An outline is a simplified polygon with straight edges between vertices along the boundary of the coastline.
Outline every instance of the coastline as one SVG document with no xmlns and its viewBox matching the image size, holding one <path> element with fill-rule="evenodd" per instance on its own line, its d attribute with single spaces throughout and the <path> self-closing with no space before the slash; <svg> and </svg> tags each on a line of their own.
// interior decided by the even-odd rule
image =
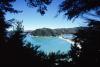
<svg viewBox="0 0 100 67">
<path fill-rule="evenodd" d="M 61 36 L 59 36 L 59 38 L 72 44 L 74 44 L 74 42 L 70 39 L 66 39 Z"/>
</svg>

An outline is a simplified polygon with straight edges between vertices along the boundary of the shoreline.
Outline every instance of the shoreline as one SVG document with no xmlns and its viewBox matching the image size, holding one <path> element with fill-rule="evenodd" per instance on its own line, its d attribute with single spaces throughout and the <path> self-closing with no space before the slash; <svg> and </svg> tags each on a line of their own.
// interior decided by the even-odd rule
<svg viewBox="0 0 100 67">
<path fill-rule="evenodd" d="M 59 38 L 72 44 L 74 44 L 74 42 L 70 39 L 66 39 L 60 36 Z"/>
</svg>

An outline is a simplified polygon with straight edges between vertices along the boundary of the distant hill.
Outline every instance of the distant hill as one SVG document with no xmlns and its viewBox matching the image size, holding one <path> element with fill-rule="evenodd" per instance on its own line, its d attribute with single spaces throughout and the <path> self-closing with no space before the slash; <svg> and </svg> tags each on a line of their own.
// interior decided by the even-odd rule
<svg viewBox="0 0 100 67">
<path fill-rule="evenodd" d="M 78 30 L 82 30 L 85 29 L 85 30 L 89 27 L 77 27 L 73 28 L 59 28 L 55 29 L 45 28 L 41 28 L 34 30 L 29 30 L 25 31 L 25 33 L 29 33 L 35 36 L 57 36 L 63 34 L 73 34 L 77 32 Z"/>
<path fill-rule="evenodd" d="M 79 29 L 85 29 L 87 27 L 77 27 L 73 28 L 58 28 L 56 29 L 44 28 L 37 29 L 33 31 L 32 32 L 31 34 L 35 36 L 57 36 L 63 34 L 72 34 L 76 33 Z"/>
<path fill-rule="evenodd" d="M 55 36 L 55 31 L 53 29 L 45 28 L 40 28 L 42 29 L 37 29 L 32 32 L 33 35 L 36 36 Z"/>
</svg>

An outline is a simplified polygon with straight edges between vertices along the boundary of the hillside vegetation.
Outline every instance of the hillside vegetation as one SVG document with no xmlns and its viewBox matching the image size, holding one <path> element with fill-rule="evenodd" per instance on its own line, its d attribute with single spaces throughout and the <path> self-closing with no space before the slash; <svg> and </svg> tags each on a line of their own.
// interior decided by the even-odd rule
<svg viewBox="0 0 100 67">
<path fill-rule="evenodd" d="M 72 34 L 76 33 L 79 29 L 83 29 L 81 27 L 77 27 L 75 28 L 58 28 L 56 29 L 44 28 L 37 29 L 32 32 L 32 35 L 37 36 L 56 36 L 64 34 Z"/>
</svg>

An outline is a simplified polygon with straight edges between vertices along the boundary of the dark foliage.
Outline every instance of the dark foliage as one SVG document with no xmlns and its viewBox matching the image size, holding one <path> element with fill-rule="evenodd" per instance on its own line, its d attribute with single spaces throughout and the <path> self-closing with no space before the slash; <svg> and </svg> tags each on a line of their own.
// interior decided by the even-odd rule
<svg viewBox="0 0 100 67">
<path fill-rule="evenodd" d="M 41 15 L 44 15 L 45 13 L 46 10 L 47 12 L 47 5 L 48 5 L 53 1 L 51 0 L 24 0 L 27 2 L 28 6 L 33 8 L 34 7 L 38 7 L 38 10 L 36 11 L 40 12 Z"/>
<path fill-rule="evenodd" d="M 11 3 L 15 2 L 17 0 L 0 0 L 0 11 L 5 12 L 17 13 L 21 11 L 19 11 L 14 9 Z"/>
<path fill-rule="evenodd" d="M 100 16 L 100 0 L 64 0 L 59 6 L 59 11 L 57 12 L 62 13 L 63 12 L 66 17 L 67 15 L 68 19 L 76 18 L 81 15 L 82 17 L 84 13 L 85 14 L 88 14 L 93 16 L 98 15 L 99 18 Z M 40 12 L 40 14 L 44 15 L 45 13 L 46 10 L 47 12 L 47 5 L 48 5 L 53 1 L 51 0 L 25 0 L 30 7 L 36 7 L 39 9 L 36 11 Z M 92 10 L 96 13 L 91 13 L 91 11 Z"/>
<path fill-rule="evenodd" d="M 80 30 L 74 35 L 78 36 L 73 40 L 75 41 L 75 45 L 73 47 L 72 45 L 72 50 L 70 52 L 74 64 L 80 66 L 80 67 L 83 66 L 88 66 L 93 65 L 97 66 L 98 64 L 100 67 L 99 62 L 100 64 L 100 51 L 99 53 L 100 47 L 100 21 L 95 20 L 91 19 L 90 20 L 87 16 L 87 19 L 86 19 L 89 24 L 88 23 L 88 28 L 81 30 Z M 59 12 L 64 12 L 65 15 L 68 16 L 68 19 L 77 18 L 79 16 L 83 16 L 84 14 L 88 14 L 90 16 L 95 16 L 99 18 L 100 18 L 100 13 L 99 15 L 100 9 L 100 0 L 64 0 L 66 1 L 62 2 L 61 6 L 60 4 Z M 78 45 L 82 46 L 81 47 L 81 49 L 78 49 Z M 96 13 L 91 13 L 91 11 L 93 11 Z"/>
<path fill-rule="evenodd" d="M 34 49 L 37 47 L 29 47 L 28 45 L 29 45 L 31 44 L 24 44 L 23 39 L 23 38 L 25 35 L 23 33 L 23 29 L 21 24 L 17 22 L 16 28 L 17 29 L 13 31 L 9 37 L 7 29 L 12 25 L 7 21 L 5 20 L 5 16 L 3 16 L 7 13 L 5 12 L 10 12 L 17 13 L 18 11 L 13 9 L 11 3 L 12 2 L 16 1 L 14 0 L 0 0 L 0 64 L 34 64 L 38 62 L 39 61 L 41 60 L 38 58 L 42 58 L 40 57 L 39 57 L 37 53 L 38 53 L 37 49 Z M 28 46 L 24 46 L 25 45 L 27 45 Z"/>
<path fill-rule="evenodd" d="M 75 17 L 75 18 L 81 15 L 85 14 L 89 12 L 90 13 L 89 11 L 93 10 L 97 13 L 96 14 L 100 12 L 100 0 L 64 0 L 60 6 L 59 11 L 60 12 L 64 12 L 64 14 L 68 16 L 68 19 L 71 19 Z M 92 14 L 91 13 L 91 15 L 92 15 Z M 99 17 L 100 17 L 100 16 L 99 15 Z"/>
<path fill-rule="evenodd" d="M 75 42 L 80 44 L 81 46 L 82 47 L 80 56 L 79 61 L 81 65 L 86 65 L 84 66 L 89 65 L 96 65 L 94 66 L 99 65 L 100 66 L 99 64 L 100 60 L 100 56 L 99 58 L 100 54 L 100 50 L 99 52 L 100 48 L 100 25 L 99 27 L 100 21 L 96 21 L 92 20 L 94 21 L 91 20 L 89 24 L 89 28 L 88 26 L 87 30 L 80 30 L 77 34 L 76 32 L 77 38 L 76 37 Z"/>
</svg>

